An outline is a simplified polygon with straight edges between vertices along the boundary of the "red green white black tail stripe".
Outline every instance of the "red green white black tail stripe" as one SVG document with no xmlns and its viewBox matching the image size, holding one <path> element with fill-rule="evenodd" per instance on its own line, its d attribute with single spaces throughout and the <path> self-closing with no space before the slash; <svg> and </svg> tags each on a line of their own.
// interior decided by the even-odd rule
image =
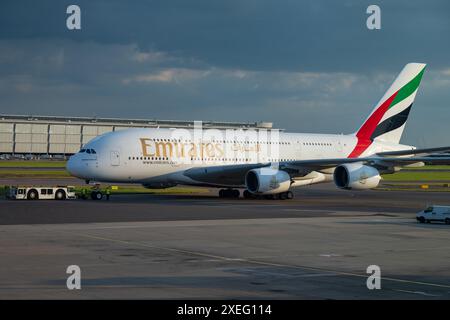
<svg viewBox="0 0 450 320">
<path fill-rule="evenodd" d="M 357 138 L 357 144 L 348 156 L 348 158 L 356 158 L 362 155 L 368 148 L 374 140 L 387 141 L 385 142 L 399 143 L 402 134 L 422 77 L 426 66 L 425 64 L 417 63 L 410 63 L 406 65 L 363 124 L 355 134 Z"/>
</svg>

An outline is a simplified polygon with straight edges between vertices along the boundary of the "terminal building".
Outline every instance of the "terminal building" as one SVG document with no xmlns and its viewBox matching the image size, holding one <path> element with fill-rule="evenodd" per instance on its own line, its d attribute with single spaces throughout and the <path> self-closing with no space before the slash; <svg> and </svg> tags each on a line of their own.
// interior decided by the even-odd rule
<svg viewBox="0 0 450 320">
<path fill-rule="evenodd" d="M 0 154 L 4 155 L 53 156 L 67 156 L 76 153 L 86 143 L 95 137 L 104 133 L 131 128 L 194 128 L 194 121 L 156 120 L 134 119 L 100 118 L 74 117 L 40 116 L 6 115 L 0 114 Z M 206 121 L 202 122 L 203 128 L 228 129 L 272 129 L 272 123 L 268 122 L 220 122 Z"/>
</svg>

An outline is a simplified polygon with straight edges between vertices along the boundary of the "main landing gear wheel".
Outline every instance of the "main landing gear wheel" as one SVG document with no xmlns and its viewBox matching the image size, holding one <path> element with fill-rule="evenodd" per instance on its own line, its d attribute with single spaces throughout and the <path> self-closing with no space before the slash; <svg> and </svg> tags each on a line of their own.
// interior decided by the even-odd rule
<svg viewBox="0 0 450 320">
<path fill-rule="evenodd" d="M 263 195 L 264 199 L 271 200 L 280 200 L 293 199 L 294 196 L 292 192 L 290 191 L 286 191 L 288 192 L 277 193 L 279 194 Z"/>
<path fill-rule="evenodd" d="M 278 194 L 278 197 L 280 200 L 293 199 L 294 196 L 292 192 L 290 191 L 286 191 L 288 192 L 283 192 Z"/>
<path fill-rule="evenodd" d="M 239 198 L 240 194 L 239 190 L 235 189 L 223 189 L 219 190 L 219 197 L 224 198 Z"/>
<path fill-rule="evenodd" d="M 244 190 L 243 195 L 244 198 L 247 199 L 254 199 L 255 197 L 252 193 L 247 190 Z"/>
</svg>

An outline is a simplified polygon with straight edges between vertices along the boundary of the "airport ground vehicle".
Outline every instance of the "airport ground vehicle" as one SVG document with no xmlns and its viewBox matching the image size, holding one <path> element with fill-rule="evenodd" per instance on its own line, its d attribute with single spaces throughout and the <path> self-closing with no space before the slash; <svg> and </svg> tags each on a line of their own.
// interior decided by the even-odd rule
<svg viewBox="0 0 450 320">
<path fill-rule="evenodd" d="M 433 205 L 417 213 L 416 218 L 420 223 L 430 223 L 434 221 L 444 222 L 446 224 L 450 224 L 450 206 L 439 206 Z"/>
<path fill-rule="evenodd" d="M 12 186 L 7 188 L 6 194 L 7 198 L 13 199 L 32 200 L 55 200 L 76 199 L 74 187 L 70 186 Z"/>
<path fill-rule="evenodd" d="M 79 194 L 78 193 L 78 197 L 84 200 L 86 200 L 90 198 L 93 200 L 102 200 L 103 198 L 103 193 L 101 189 L 99 184 L 95 184 L 91 189 L 86 188 L 82 188 Z M 105 191 L 105 194 L 110 194 L 110 192 L 107 188 Z"/>
</svg>

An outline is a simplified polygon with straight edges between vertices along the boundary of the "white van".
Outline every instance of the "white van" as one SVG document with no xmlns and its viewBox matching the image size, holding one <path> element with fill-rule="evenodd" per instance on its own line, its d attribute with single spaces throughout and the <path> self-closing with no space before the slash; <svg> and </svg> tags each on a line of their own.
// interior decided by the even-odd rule
<svg viewBox="0 0 450 320">
<path fill-rule="evenodd" d="M 417 212 L 416 218 L 418 222 L 423 223 L 429 223 L 434 221 L 438 221 L 443 222 L 446 224 L 450 224 L 450 206 L 441 206 L 433 205 L 418 213 Z"/>
</svg>

